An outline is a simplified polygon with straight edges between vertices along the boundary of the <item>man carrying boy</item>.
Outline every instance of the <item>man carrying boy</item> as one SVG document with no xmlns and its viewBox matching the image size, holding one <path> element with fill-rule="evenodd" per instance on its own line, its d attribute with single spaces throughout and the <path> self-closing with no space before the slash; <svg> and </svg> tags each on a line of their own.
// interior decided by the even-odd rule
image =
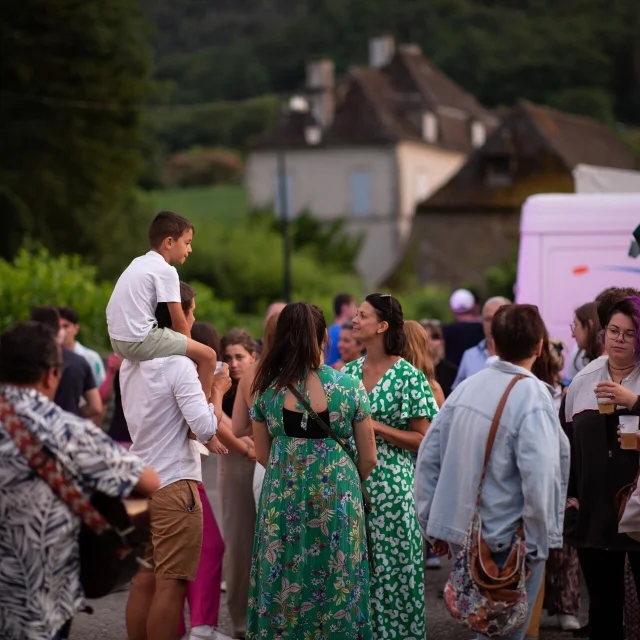
<svg viewBox="0 0 640 640">
<path fill-rule="evenodd" d="M 191 340 L 188 326 L 181 308 L 179 279 L 177 271 L 171 264 L 183 264 L 192 250 L 191 246 L 194 228 L 189 220 L 173 212 L 164 211 L 157 214 L 149 228 L 150 251 L 132 261 L 117 282 L 107 308 L 107 321 L 109 334 L 114 351 L 123 358 L 136 362 L 175 355 L 185 355 L 196 362 L 205 393 L 210 390 L 217 361 L 216 354 L 211 348 Z M 161 302 L 167 303 L 171 317 L 173 329 L 158 329 L 155 317 L 156 305 Z"/>
<path fill-rule="evenodd" d="M 212 404 L 208 404 L 200 387 L 193 362 L 184 357 L 173 356 L 134 363 L 126 360 L 122 364 L 120 375 L 123 409 L 132 439 L 131 451 L 148 464 L 152 462 L 160 478 L 160 487 L 150 500 L 151 544 L 146 559 L 153 569 L 142 568 L 134 580 L 127 607 L 127 627 L 129 640 L 175 640 L 187 582 L 194 580 L 198 569 L 203 535 L 203 514 L 197 484 L 202 481 L 200 454 L 195 442 L 189 439 L 189 429 L 210 451 L 218 452 L 212 443 L 222 416 L 222 398 L 232 384 L 226 363 L 214 377 L 210 396 Z M 181 314 L 189 329 L 194 322 L 195 290 L 181 282 Z M 156 314 L 159 326 L 172 327 L 174 320 L 167 318 L 166 305 L 160 302 Z"/>
<path fill-rule="evenodd" d="M 205 397 L 209 400 L 217 359 L 215 351 L 207 346 L 191 340 L 189 327 L 181 308 L 180 283 L 177 271 L 171 264 L 183 264 L 192 250 L 191 246 L 194 228 L 189 220 L 173 212 L 163 211 L 156 215 L 149 228 L 149 238 L 151 249 L 148 253 L 133 260 L 117 281 L 106 310 L 108 330 L 114 353 L 132 362 L 138 362 L 177 355 L 185 355 L 195 361 Z M 158 303 L 167 303 L 173 328 L 158 328 L 155 313 Z"/>
</svg>

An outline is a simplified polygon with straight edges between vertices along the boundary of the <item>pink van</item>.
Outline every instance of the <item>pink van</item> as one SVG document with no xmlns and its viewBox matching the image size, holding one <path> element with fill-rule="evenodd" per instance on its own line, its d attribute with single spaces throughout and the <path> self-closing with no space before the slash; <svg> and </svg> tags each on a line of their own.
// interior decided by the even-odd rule
<svg viewBox="0 0 640 640">
<path fill-rule="evenodd" d="M 633 232 L 640 223 L 640 193 L 634 194 L 549 194 L 533 196 L 527 199 L 522 209 L 516 295 L 516 302 L 537 305 L 552 337 L 561 339 L 573 348 L 570 327 L 574 309 L 596 297 L 602 291 L 611 286 L 640 288 L 640 258 L 635 259 L 629 256 Z"/>
</svg>

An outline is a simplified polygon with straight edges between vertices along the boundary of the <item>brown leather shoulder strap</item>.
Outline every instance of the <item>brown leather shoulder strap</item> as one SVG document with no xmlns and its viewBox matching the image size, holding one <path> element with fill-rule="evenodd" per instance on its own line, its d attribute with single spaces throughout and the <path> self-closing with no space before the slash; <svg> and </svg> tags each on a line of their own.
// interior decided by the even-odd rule
<svg viewBox="0 0 640 640">
<path fill-rule="evenodd" d="M 499 425 L 500 420 L 509 395 L 517 382 L 527 376 L 521 374 L 513 377 L 509 383 L 500 401 L 495 413 L 490 430 L 487 442 L 484 459 L 482 475 L 482 480 L 484 477 L 495 439 Z"/>
</svg>

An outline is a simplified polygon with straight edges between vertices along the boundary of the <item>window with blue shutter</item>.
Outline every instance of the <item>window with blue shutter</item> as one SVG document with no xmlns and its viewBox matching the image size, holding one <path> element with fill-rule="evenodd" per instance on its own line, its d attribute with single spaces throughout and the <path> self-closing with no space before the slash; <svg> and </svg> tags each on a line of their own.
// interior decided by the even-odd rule
<svg viewBox="0 0 640 640">
<path fill-rule="evenodd" d="M 367 171 L 358 171 L 351 174 L 350 179 L 351 205 L 351 211 L 354 216 L 366 216 L 370 215 L 372 211 L 371 194 L 371 173 Z"/>
<path fill-rule="evenodd" d="M 274 199 L 275 207 L 275 212 L 278 217 L 281 218 L 283 214 L 283 204 L 281 201 L 281 195 L 282 191 L 281 182 L 283 178 L 286 186 L 286 213 L 289 218 L 294 218 L 293 186 L 293 177 L 289 172 L 283 176 L 277 174 L 275 182 L 275 195 Z"/>
</svg>

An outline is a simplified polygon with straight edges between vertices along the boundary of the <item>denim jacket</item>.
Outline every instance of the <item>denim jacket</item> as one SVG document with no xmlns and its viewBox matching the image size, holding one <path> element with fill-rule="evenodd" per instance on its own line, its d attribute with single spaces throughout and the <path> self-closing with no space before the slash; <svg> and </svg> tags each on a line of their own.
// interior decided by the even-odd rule
<svg viewBox="0 0 640 640">
<path fill-rule="evenodd" d="M 504 409 L 488 465 L 479 508 L 484 539 L 493 553 L 507 550 L 522 518 L 525 533 L 527 554 L 535 559 L 547 559 L 549 548 L 561 548 L 570 456 L 569 443 L 561 427 L 549 387 L 523 368 L 500 360 L 490 367 L 467 379 L 453 392 L 434 419 L 419 449 L 415 481 L 416 507 L 421 528 L 426 535 L 458 545 L 462 544 L 473 515 L 489 430 L 500 399 L 513 375 L 524 374 L 527 378 L 519 381 L 512 390 Z"/>
</svg>

